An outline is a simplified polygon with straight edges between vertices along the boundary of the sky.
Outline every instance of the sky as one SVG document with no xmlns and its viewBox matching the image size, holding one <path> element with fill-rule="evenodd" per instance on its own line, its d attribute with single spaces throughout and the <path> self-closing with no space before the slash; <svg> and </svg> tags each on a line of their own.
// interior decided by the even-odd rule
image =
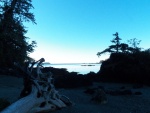
<svg viewBox="0 0 150 113">
<path fill-rule="evenodd" d="M 28 31 L 26 35 L 30 40 L 28 41 L 34 40 L 37 42 L 37 46 L 34 52 L 29 55 L 36 60 L 41 58 L 45 58 L 46 62 L 55 63 L 96 63 L 109 57 L 109 54 L 105 54 L 98 57 L 96 53 L 102 51 L 112 44 L 110 41 L 115 37 L 111 34 L 118 32 L 122 43 L 127 43 L 127 40 L 135 38 L 142 40 L 139 46 L 146 49 L 150 48 L 150 0 L 44 0 L 40 2 L 37 0 L 32 0 L 33 7 L 35 8 L 30 11 L 34 13 L 37 25 L 30 23 L 24 23 Z"/>
</svg>

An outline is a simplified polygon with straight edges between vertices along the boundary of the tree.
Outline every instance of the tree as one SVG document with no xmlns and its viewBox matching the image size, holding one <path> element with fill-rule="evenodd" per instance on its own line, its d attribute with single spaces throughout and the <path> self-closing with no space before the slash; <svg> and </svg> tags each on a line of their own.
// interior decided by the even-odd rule
<svg viewBox="0 0 150 113">
<path fill-rule="evenodd" d="M 25 35 L 27 31 L 25 28 L 25 25 L 24 27 L 23 22 L 27 22 L 31 21 L 31 22 L 35 23 L 35 19 L 33 13 L 30 13 L 29 10 L 33 7 L 31 3 L 31 0 L 1 0 L 0 3 L 1 7 L 0 8 L 0 66 L 12 66 L 14 62 L 18 62 L 23 63 L 26 59 L 30 58 L 27 56 L 32 52 L 34 51 L 34 47 L 36 46 L 36 42 L 34 41 L 33 41 L 30 43 L 27 42 L 28 37 L 25 36 Z"/>
<path fill-rule="evenodd" d="M 120 43 L 121 38 L 119 38 L 119 35 L 117 31 L 115 34 L 112 35 L 116 37 L 111 41 L 111 42 L 115 44 L 116 45 L 111 45 L 107 48 L 101 52 L 98 52 L 97 54 L 99 57 L 102 53 L 103 54 L 107 52 L 112 53 L 120 53 L 118 52 L 127 53 L 137 53 L 141 51 L 141 47 L 140 49 L 139 45 L 141 41 L 142 40 L 139 40 L 135 38 L 128 40 L 128 42 L 130 45 L 129 47 L 129 45 L 125 43 Z"/>
<path fill-rule="evenodd" d="M 116 52 L 117 54 L 119 51 L 120 50 L 125 51 L 125 44 L 122 44 L 121 46 L 120 42 L 121 38 L 119 38 L 119 35 L 117 31 L 115 34 L 112 35 L 116 37 L 112 40 L 110 41 L 116 45 L 111 45 L 107 48 L 101 52 L 98 52 L 97 55 L 100 56 L 102 54 L 107 52 L 112 53 Z"/>
<path fill-rule="evenodd" d="M 138 52 L 142 49 L 139 47 L 141 40 L 139 40 L 135 38 L 128 40 L 128 43 L 131 45 L 129 49 L 132 53 Z"/>
<path fill-rule="evenodd" d="M 115 46 L 116 52 L 117 54 L 119 51 L 120 42 L 121 38 L 119 38 L 119 35 L 117 31 L 115 34 L 112 35 L 116 37 L 110 42 L 115 43 L 114 48 Z"/>
<path fill-rule="evenodd" d="M 128 44 L 122 43 L 120 45 L 120 51 L 121 49 L 122 53 L 126 53 L 128 49 L 129 45 L 128 47 Z"/>
</svg>

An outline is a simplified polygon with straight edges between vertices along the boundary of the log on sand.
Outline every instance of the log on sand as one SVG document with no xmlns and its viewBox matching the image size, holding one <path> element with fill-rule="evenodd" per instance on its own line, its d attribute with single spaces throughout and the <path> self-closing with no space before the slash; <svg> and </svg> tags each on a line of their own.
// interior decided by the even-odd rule
<svg viewBox="0 0 150 113">
<path fill-rule="evenodd" d="M 53 111 L 59 109 L 64 108 L 62 107 L 67 107 L 67 105 L 72 105 L 72 103 L 68 97 L 61 95 L 56 90 L 53 83 L 52 73 L 48 72 L 49 73 L 42 73 L 40 69 L 41 67 L 42 62 L 46 61 L 42 58 L 36 62 L 32 63 L 32 65 L 26 69 L 25 69 L 20 66 L 18 66 L 27 76 L 23 79 L 26 79 L 24 85 L 24 89 L 22 93 L 23 94 L 25 94 L 27 92 L 28 95 L 26 95 L 15 102 L 2 111 L 1 113 L 36 113 Z M 33 66 L 37 63 L 36 74 L 33 73 Z M 31 91 L 29 90 L 28 89 L 31 89 Z M 29 81 L 31 82 L 26 82 Z M 27 87 L 28 85 L 28 88 Z M 29 87 L 30 85 L 30 88 Z"/>
</svg>

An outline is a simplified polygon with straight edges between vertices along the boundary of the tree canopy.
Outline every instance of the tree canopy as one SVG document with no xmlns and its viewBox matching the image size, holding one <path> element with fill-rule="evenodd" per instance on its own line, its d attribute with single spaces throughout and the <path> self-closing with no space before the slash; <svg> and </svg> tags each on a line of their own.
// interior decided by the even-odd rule
<svg viewBox="0 0 150 113">
<path fill-rule="evenodd" d="M 117 32 L 114 34 L 112 35 L 116 37 L 112 40 L 110 41 L 114 44 L 109 46 L 109 47 L 102 51 L 97 53 L 98 57 L 99 56 L 102 54 L 107 53 L 105 52 L 114 53 L 133 53 L 138 52 L 142 49 L 139 47 L 139 45 L 141 41 L 141 40 L 136 39 L 136 38 L 128 40 L 128 42 L 129 44 L 119 42 L 121 41 L 119 40 L 123 40 L 119 37 L 119 33 Z M 130 44 L 130 46 L 128 45 Z"/>
<path fill-rule="evenodd" d="M 34 41 L 33 40 L 30 44 L 27 40 L 30 39 L 24 35 L 28 32 L 23 24 L 23 22 L 31 22 L 35 23 L 35 19 L 33 13 L 30 12 L 30 9 L 34 8 L 33 7 L 31 3 L 33 1 L 29 0 L 0 0 L 0 66 L 12 66 L 14 62 L 17 62 L 22 63 L 26 60 L 29 59 L 29 54 L 34 51 L 34 47 L 36 46 L 36 42 Z"/>
<path fill-rule="evenodd" d="M 101 52 L 98 52 L 97 54 L 98 56 L 106 52 L 107 52 L 111 53 L 109 58 L 102 62 L 99 73 L 98 74 L 100 77 L 101 81 L 113 82 L 126 83 L 130 83 L 143 84 L 150 85 L 150 49 L 142 50 L 139 46 L 141 40 L 139 40 L 135 38 L 128 40 L 128 42 L 129 44 L 119 42 L 120 39 L 117 32 L 116 34 L 112 36 L 116 36 L 115 37 L 112 42 L 116 44 L 111 45 L 107 48 Z"/>
</svg>

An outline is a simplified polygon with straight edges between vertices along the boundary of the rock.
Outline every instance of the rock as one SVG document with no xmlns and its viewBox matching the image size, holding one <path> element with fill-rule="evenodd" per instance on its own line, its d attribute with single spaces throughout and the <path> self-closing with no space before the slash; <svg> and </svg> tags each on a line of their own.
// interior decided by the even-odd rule
<svg viewBox="0 0 150 113">
<path fill-rule="evenodd" d="M 120 89 L 125 89 L 125 86 L 121 86 L 123 87 L 120 87 Z"/>
<path fill-rule="evenodd" d="M 117 90 L 113 91 L 108 91 L 107 93 L 114 96 L 123 95 L 132 95 L 132 91 L 130 90 Z"/>
<path fill-rule="evenodd" d="M 92 95 L 95 93 L 95 88 L 88 88 L 88 89 L 84 91 L 84 93 Z"/>
<path fill-rule="evenodd" d="M 136 92 L 133 94 L 138 95 L 142 95 L 142 92 Z"/>
<path fill-rule="evenodd" d="M 132 86 L 134 87 L 132 88 L 137 89 L 142 88 L 144 86 L 141 84 L 136 84 Z"/>
<path fill-rule="evenodd" d="M 142 52 L 140 53 L 121 53 L 113 53 L 109 56 L 111 57 L 105 61 L 103 61 L 100 69 L 99 73 L 97 73 L 100 78 L 101 81 L 107 82 L 124 83 L 142 84 L 149 85 L 150 83 L 150 65 L 149 60 L 150 58 L 148 53 L 146 57 L 146 53 Z"/>
<path fill-rule="evenodd" d="M 107 97 L 105 91 L 99 88 L 95 90 L 95 92 L 92 97 L 91 101 L 97 103 L 102 104 L 106 104 L 107 102 Z"/>
</svg>

